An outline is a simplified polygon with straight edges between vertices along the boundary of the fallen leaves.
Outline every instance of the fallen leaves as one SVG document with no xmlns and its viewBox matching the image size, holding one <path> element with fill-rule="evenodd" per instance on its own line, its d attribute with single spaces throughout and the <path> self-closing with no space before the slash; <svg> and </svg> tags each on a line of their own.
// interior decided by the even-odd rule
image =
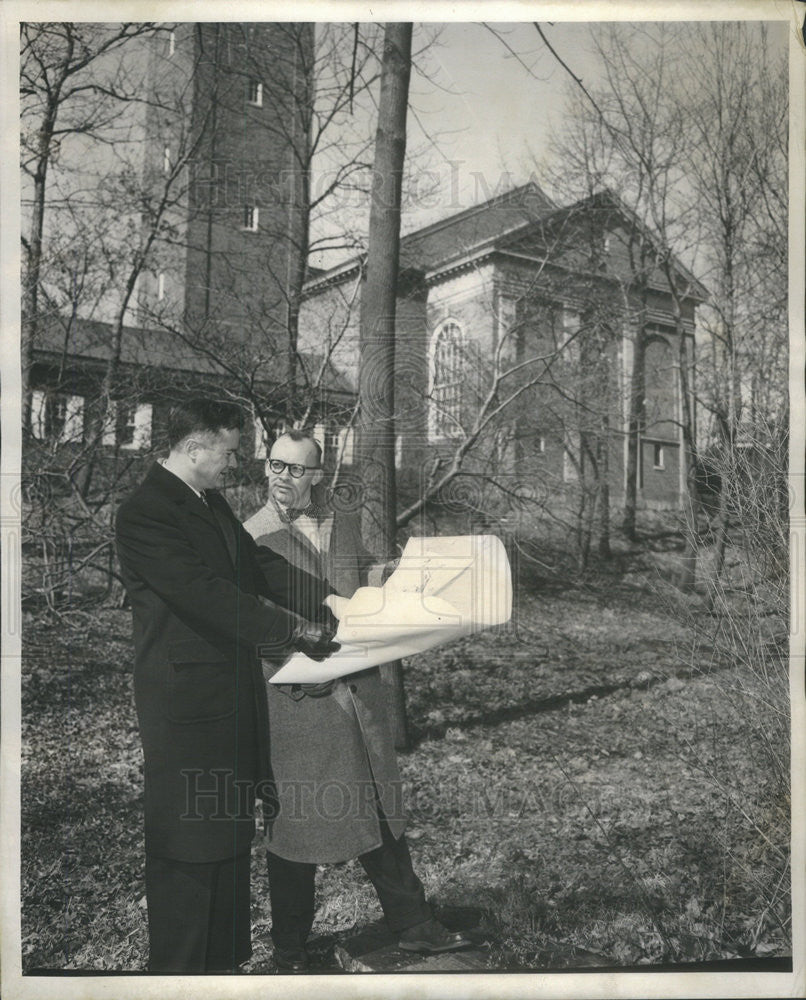
<svg viewBox="0 0 806 1000">
<path fill-rule="evenodd" d="M 410 722 L 419 744 L 400 760 L 411 814 L 409 833 L 416 869 L 433 901 L 480 907 L 491 941 L 491 967 L 522 968 L 696 960 L 744 954 L 779 955 L 788 952 L 788 896 L 764 909 L 774 852 L 757 837 L 760 829 L 775 845 L 788 845 L 788 805 L 764 799 L 770 776 L 749 744 L 764 737 L 763 718 L 751 727 L 724 695 L 725 686 L 746 684 L 737 669 L 722 666 L 707 677 L 680 673 L 686 634 L 655 608 L 611 600 L 607 607 L 566 593 L 548 598 L 523 597 L 521 612 L 548 643 L 549 657 L 535 661 L 517 634 L 486 633 L 408 662 L 405 673 Z M 83 633 L 27 622 L 23 690 L 23 968 L 142 969 L 146 956 L 142 829 L 142 762 L 131 694 L 129 619 L 124 612 L 105 612 Z M 315 933 L 340 935 L 381 916 L 379 903 L 358 863 L 320 868 Z M 270 968 L 270 912 L 262 851 L 253 851 L 253 974 Z M 743 815 L 708 774 L 720 777 L 747 815 Z"/>
</svg>

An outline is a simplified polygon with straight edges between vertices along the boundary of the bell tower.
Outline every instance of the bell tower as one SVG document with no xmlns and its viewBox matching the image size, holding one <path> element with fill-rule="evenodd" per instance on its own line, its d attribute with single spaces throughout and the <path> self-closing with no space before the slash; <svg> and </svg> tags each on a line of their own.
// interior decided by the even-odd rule
<svg viewBox="0 0 806 1000">
<path fill-rule="evenodd" d="M 297 263 L 299 218 L 299 155 L 308 139 L 305 124 L 312 91 L 310 72 L 314 40 L 312 23 L 178 23 L 172 31 L 154 39 L 149 57 L 149 88 L 144 165 L 153 199 L 166 198 L 165 221 L 153 250 L 153 264 L 139 283 L 140 322 L 146 326 L 179 325 L 189 341 L 272 360 L 274 365 L 285 365 L 289 274 Z"/>
</svg>

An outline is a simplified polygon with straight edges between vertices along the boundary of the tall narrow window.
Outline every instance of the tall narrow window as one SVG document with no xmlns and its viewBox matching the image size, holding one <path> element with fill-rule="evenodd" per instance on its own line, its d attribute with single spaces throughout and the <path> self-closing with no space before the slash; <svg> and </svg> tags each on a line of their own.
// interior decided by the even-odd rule
<svg viewBox="0 0 806 1000">
<path fill-rule="evenodd" d="M 123 448 L 132 448 L 134 442 L 136 410 L 136 403 L 125 401 L 120 401 L 117 406 L 117 440 L 119 445 Z"/>
<path fill-rule="evenodd" d="M 40 389 L 32 390 L 31 397 L 30 424 L 31 432 L 34 438 L 41 440 L 45 438 L 46 434 L 46 405 L 47 399 L 45 391 Z"/>
<path fill-rule="evenodd" d="M 462 390 L 464 375 L 462 354 L 463 340 L 461 327 L 453 320 L 446 320 L 436 329 L 431 342 L 431 389 L 429 401 L 429 436 L 432 440 L 461 437 L 463 432 L 461 424 Z"/>
<path fill-rule="evenodd" d="M 663 445 L 656 442 L 653 446 L 653 469 L 660 470 L 664 469 L 664 452 Z"/>
<path fill-rule="evenodd" d="M 151 443 L 152 421 L 153 417 L 152 404 L 148 403 L 140 403 L 137 407 L 135 415 L 135 424 L 134 443 L 135 447 L 146 450 L 151 447 Z"/>
<path fill-rule="evenodd" d="M 247 97 L 248 103 L 257 107 L 262 107 L 263 101 L 263 90 L 262 83 L 254 78 L 250 78 L 248 82 Z"/>
<path fill-rule="evenodd" d="M 63 443 L 69 442 L 78 443 L 83 439 L 84 416 L 84 397 L 43 390 L 36 390 L 32 393 L 31 410 L 31 429 L 33 436 L 41 440 L 46 439 Z"/>
<path fill-rule="evenodd" d="M 164 272 L 159 272 L 157 280 L 157 297 L 158 301 L 164 300 L 165 296 L 165 276 Z"/>
<path fill-rule="evenodd" d="M 61 441 L 79 443 L 83 440 L 84 422 L 84 397 L 75 395 L 67 396 L 67 402 L 64 427 L 62 432 Z"/>
<path fill-rule="evenodd" d="M 67 396 L 60 394 L 54 394 L 48 397 L 45 413 L 45 432 L 48 439 L 54 439 L 62 440 L 65 430 L 67 415 Z"/>
<path fill-rule="evenodd" d="M 247 205 L 244 209 L 243 230 L 257 233 L 259 224 L 259 207 Z"/>
<path fill-rule="evenodd" d="M 176 34 L 173 30 L 169 32 L 168 39 L 168 56 L 170 57 L 174 55 L 176 48 Z"/>
<path fill-rule="evenodd" d="M 327 453 L 327 432 L 326 425 L 322 423 L 317 423 L 314 427 L 311 434 L 314 440 L 318 443 L 321 450 L 323 459 L 324 459 Z"/>
<path fill-rule="evenodd" d="M 118 413 L 118 407 L 117 400 L 108 400 L 104 419 L 102 437 L 102 444 L 113 448 L 116 443 L 117 439 Z"/>
<path fill-rule="evenodd" d="M 255 414 L 253 418 L 254 434 L 254 458 L 259 459 L 264 459 L 268 457 L 268 453 L 266 439 L 266 432 L 262 420 Z"/>
<path fill-rule="evenodd" d="M 170 174 L 171 170 L 171 151 L 170 146 L 165 145 L 163 152 L 163 172 L 166 176 Z"/>
<path fill-rule="evenodd" d="M 563 306 L 560 316 L 560 327 L 558 339 L 558 347 L 565 351 L 565 358 L 576 358 L 579 350 L 580 311 L 568 306 Z"/>
<path fill-rule="evenodd" d="M 119 401 L 117 408 L 118 441 L 121 448 L 136 450 L 145 450 L 149 448 L 151 441 L 152 405 L 148 403 L 137 403 L 125 401 Z"/>
</svg>

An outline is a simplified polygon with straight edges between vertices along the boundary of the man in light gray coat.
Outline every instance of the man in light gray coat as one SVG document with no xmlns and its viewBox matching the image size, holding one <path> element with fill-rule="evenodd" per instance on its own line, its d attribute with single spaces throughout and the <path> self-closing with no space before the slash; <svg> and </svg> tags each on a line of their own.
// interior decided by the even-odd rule
<svg viewBox="0 0 806 1000">
<path fill-rule="evenodd" d="M 404 949 L 434 953 L 463 947 L 471 943 L 460 934 L 450 932 L 434 919 L 412 865 L 404 833 L 407 820 L 402 806 L 401 783 L 386 706 L 386 695 L 377 668 L 370 668 L 327 685 L 311 688 L 268 684 L 269 748 L 272 777 L 271 792 L 264 806 L 267 816 L 269 882 L 272 910 L 272 934 L 278 968 L 301 972 L 308 966 L 305 944 L 314 919 L 314 880 L 316 863 L 341 862 L 357 857 L 375 886 L 388 924 Z M 243 525 L 260 547 L 282 555 L 291 566 L 325 582 L 338 595 L 349 597 L 372 576 L 373 559 L 362 543 L 358 515 L 332 510 L 323 499 L 321 450 L 315 439 L 293 430 L 276 439 L 267 462 L 268 502 Z M 297 613 L 314 615 L 323 595 L 306 595 L 304 585 L 292 584 L 288 590 L 297 595 Z M 380 571 L 372 581 L 380 584 Z"/>
</svg>

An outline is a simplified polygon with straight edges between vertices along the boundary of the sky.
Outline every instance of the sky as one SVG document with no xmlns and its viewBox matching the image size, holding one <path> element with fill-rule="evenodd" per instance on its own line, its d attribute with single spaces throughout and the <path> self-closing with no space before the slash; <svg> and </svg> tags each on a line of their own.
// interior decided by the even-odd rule
<svg viewBox="0 0 806 1000">
<path fill-rule="evenodd" d="M 483 201 L 505 189 L 544 175 L 550 129 L 561 127 L 564 96 L 569 87 L 570 76 L 550 55 L 532 23 L 492 24 L 453 22 L 438 24 L 415 24 L 407 126 L 408 198 L 403 212 L 402 231 L 408 232 Z M 560 54 L 589 84 L 595 81 L 594 65 L 585 50 L 588 34 L 587 23 L 540 25 Z M 331 267 L 348 253 L 313 256 L 312 264 Z"/>
<path fill-rule="evenodd" d="M 415 67 L 411 77 L 407 129 L 407 154 L 412 165 L 408 186 L 414 195 L 403 208 L 402 232 L 408 232 L 483 201 L 508 188 L 536 178 L 552 195 L 549 170 L 551 164 L 550 135 L 562 129 L 567 95 L 576 88 L 569 75 L 548 50 L 532 22 L 484 23 L 455 22 L 415 24 L 413 47 Z M 591 51 L 591 34 L 596 22 L 543 22 L 539 25 L 558 54 L 588 88 L 596 88 L 602 77 Z M 790 23 L 781 22 L 771 29 L 771 40 L 785 46 Z M 333 266 L 349 252 L 312 259 L 316 266 Z M 783 14 L 774 3 L 769 9 L 771 16 Z"/>
<path fill-rule="evenodd" d="M 425 23 L 415 23 L 413 44 L 414 64 L 410 87 L 410 112 L 408 117 L 409 197 L 402 220 L 403 233 L 427 225 L 537 176 L 540 181 L 549 131 L 562 123 L 563 96 L 569 86 L 569 76 L 547 51 L 532 22 L 486 25 L 476 22 Z M 562 57 L 568 60 L 575 72 L 592 81 L 592 65 L 585 53 L 588 23 L 541 24 Z M 71 137 L 64 163 L 91 164 L 97 175 L 120 168 L 116 158 L 123 146 L 86 148 L 79 138 Z M 365 235 L 368 224 L 368 203 L 357 205 L 346 196 L 348 224 Z M 313 266 L 334 266 L 354 251 L 343 250 L 311 255 Z M 365 106 L 367 135 L 375 128 L 374 107 Z M 326 221 L 319 232 L 327 232 L 332 220 Z M 51 172 L 51 185 L 57 184 L 57 172 Z"/>
<path fill-rule="evenodd" d="M 546 49 L 532 23 L 490 25 L 500 38 L 480 23 L 453 23 L 441 25 L 437 42 L 422 57 L 431 82 L 417 71 L 412 77 L 410 101 L 417 114 L 410 115 L 409 128 L 414 144 L 421 138 L 420 122 L 438 134 L 441 154 L 435 156 L 435 166 L 448 178 L 451 192 L 458 191 L 462 208 L 484 199 L 487 192 L 494 193 L 507 171 L 515 184 L 525 181 L 533 171 L 540 174 L 550 128 L 561 126 L 564 97 L 570 78 Z M 592 63 L 585 50 L 588 28 L 587 23 L 542 25 L 553 45 L 578 75 L 591 79 Z M 508 51 L 504 42 L 518 54 L 520 60 Z M 429 208 L 424 209 L 423 216 L 433 214 Z"/>
<path fill-rule="evenodd" d="M 552 193 L 549 174 L 551 134 L 562 129 L 567 94 L 575 88 L 568 74 L 547 49 L 532 22 L 485 23 L 456 21 L 447 23 L 416 23 L 413 42 L 414 62 L 409 94 L 410 108 L 408 119 L 409 195 L 401 224 L 404 233 L 438 220 L 534 178 Z M 590 33 L 596 22 L 541 22 L 540 26 L 559 55 L 589 88 L 600 82 L 595 61 L 590 51 Z M 314 253 L 311 262 L 317 266 L 332 266 L 351 252 L 339 251 L 323 256 Z M 368 214 L 366 203 L 353 216 L 357 230 L 366 229 Z M 789 26 L 784 21 L 779 32 L 782 43 Z"/>
</svg>

